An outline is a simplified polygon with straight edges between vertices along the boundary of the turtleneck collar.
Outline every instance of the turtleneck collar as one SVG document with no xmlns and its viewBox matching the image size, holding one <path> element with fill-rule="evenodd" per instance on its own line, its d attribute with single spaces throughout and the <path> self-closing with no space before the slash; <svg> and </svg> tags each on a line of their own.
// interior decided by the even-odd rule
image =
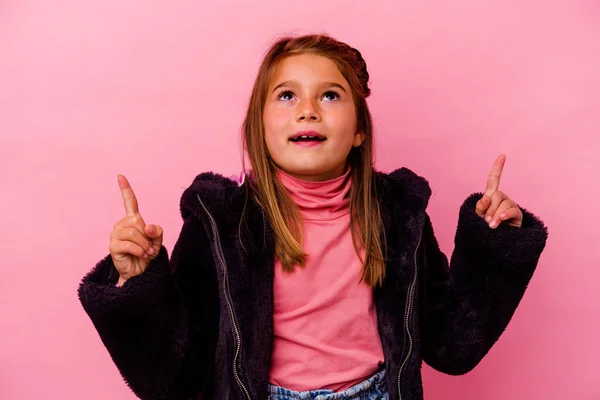
<svg viewBox="0 0 600 400">
<path fill-rule="evenodd" d="M 336 219 L 349 213 L 349 207 L 350 199 L 349 195 L 351 180 L 350 169 L 348 168 L 344 174 L 334 179 L 323 181 L 306 181 L 292 176 L 277 167 L 276 173 L 279 180 L 288 191 L 300 210 L 302 217 L 309 220 L 331 220 Z"/>
</svg>

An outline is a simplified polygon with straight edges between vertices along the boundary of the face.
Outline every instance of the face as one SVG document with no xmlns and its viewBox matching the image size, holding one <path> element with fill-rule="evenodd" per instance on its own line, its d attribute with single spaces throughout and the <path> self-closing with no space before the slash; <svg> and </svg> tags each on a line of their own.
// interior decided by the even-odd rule
<svg viewBox="0 0 600 400">
<path fill-rule="evenodd" d="M 270 155 L 278 167 L 287 173 L 300 179 L 314 181 L 326 180 L 341 176 L 345 172 L 346 160 L 351 149 L 361 145 L 365 136 L 356 130 L 356 113 L 354 99 L 349 85 L 334 62 L 328 58 L 322 56 L 305 54 L 285 58 L 277 67 L 270 82 L 263 114 L 266 144 Z"/>
</svg>

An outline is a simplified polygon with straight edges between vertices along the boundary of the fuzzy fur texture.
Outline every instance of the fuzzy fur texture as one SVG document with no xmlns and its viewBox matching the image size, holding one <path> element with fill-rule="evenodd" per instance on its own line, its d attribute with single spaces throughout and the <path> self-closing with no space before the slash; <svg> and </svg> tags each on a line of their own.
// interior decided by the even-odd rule
<svg viewBox="0 0 600 400">
<path fill-rule="evenodd" d="M 118 276 L 109 255 L 98 263 L 83 279 L 78 290 L 79 299 L 127 384 L 141 399 L 247 399 L 238 381 L 238 377 L 252 399 L 266 399 L 273 338 L 273 320 L 274 236 L 262 211 L 251 198 L 245 208 L 247 186 L 213 173 L 199 174 L 181 198 L 180 209 L 184 224 L 170 260 L 164 247 L 143 274 L 130 279 L 120 288 L 114 286 Z M 383 286 L 374 290 L 379 329 L 384 351 L 388 391 L 391 399 L 414 400 L 423 399 L 420 368 L 422 360 L 441 372 L 457 375 L 471 371 L 491 348 L 509 323 L 528 285 L 547 240 L 547 227 L 525 208 L 523 226 L 518 228 L 503 224 L 493 231 L 475 212 L 475 204 L 482 194 L 477 192 L 467 198 L 460 209 L 454 249 L 450 262 L 440 250 L 426 209 L 431 192 L 428 182 L 404 167 L 389 174 L 377 173 L 387 245 L 387 275 Z M 236 327 L 242 341 L 238 352 L 235 337 Z M 219 246 L 215 241 L 215 228 L 218 232 Z M 239 224 L 244 213 L 246 224 Z M 232 325 L 232 313 L 238 326 Z"/>
</svg>

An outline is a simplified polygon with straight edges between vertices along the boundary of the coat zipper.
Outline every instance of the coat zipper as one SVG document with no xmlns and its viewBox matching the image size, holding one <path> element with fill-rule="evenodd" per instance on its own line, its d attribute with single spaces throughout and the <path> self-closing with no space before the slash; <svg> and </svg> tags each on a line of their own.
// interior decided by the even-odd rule
<svg viewBox="0 0 600 400">
<path fill-rule="evenodd" d="M 418 267 L 417 266 L 417 254 L 422 238 L 422 234 L 421 234 L 414 253 L 414 275 L 407 294 L 407 299 L 404 318 L 405 330 L 408 337 L 409 344 L 406 356 L 402 362 L 398 374 L 397 382 L 398 388 L 398 396 L 399 400 L 402 400 L 401 385 L 401 377 L 408 362 L 413 349 L 413 339 L 410 330 L 410 326 L 409 324 L 413 306 L 415 289 L 416 288 Z"/>
<path fill-rule="evenodd" d="M 221 265 L 223 273 L 222 288 L 223 292 L 228 308 L 233 327 L 236 344 L 233 361 L 233 370 L 234 376 L 239 386 L 242 390 L 247 400 L 252 400 L 249 391 L 243 383 L 238 373 L 237 366 L 242 344 L 241 336 L 232 304 L 232 300 L 230 295 L 227 274 L 227 267 L 220 241 L 219 233 L 214 219 L 204 204 L 199 195 L 197 195 L 199 202 L 209 219 L 214 238 L 213 243 L 217 258 Z"/>
</svg>

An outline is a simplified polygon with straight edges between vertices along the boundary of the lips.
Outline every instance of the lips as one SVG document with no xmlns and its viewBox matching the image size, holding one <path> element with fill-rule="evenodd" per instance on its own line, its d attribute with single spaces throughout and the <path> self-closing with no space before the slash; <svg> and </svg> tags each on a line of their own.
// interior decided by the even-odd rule
<svg viewBox="0 0 600 400">
<path fill-rule="evenodd" d="M 326 137 L 315 131 L 299 131 L 291 137 L 290 138 L 289 140 L 293 142 L 321 142 L 326 140 Z"/>
</svg>

